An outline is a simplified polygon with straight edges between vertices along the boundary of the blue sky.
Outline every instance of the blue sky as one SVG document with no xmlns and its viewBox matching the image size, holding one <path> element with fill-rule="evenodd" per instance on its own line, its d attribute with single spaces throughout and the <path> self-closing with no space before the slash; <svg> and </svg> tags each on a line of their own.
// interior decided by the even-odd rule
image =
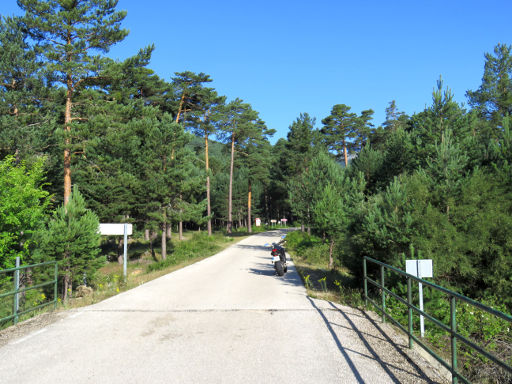
<svg viewBox="0 0 512 384">
<path fill-rule="evenodd" d="M 385 120 L 385 108 L 394 98 L 399 109 L 410 115 L 421 111 L 431 103 L 431 93 L 440 74 L 460 104 L 466 102 L 465 91 L 478 89 L 482 78 L 485 52 L 491 52 L 497 43 L 512 44 L 512 0 L 467 0 L 349 1 L 333 0 L 215 1 L 119 0 L 118 8 L 129 12 L 122 26 L 130 30 L 129 36 L 111 50 L 110 57 L 123 59 L 134 54 L 142 47 L 154 43 L 156 47 L 150 67 L 161 77 L 168 80 L 177 72 L 188 70 L 207 73 L 214 79 L 212 86 L 229 99 L 239 97 L 250 103 L 269 127 L 278 130 L 272 142 L 287 135 L 289 125 L 304 111 L 315 117 L 319 126 L 334 104 L 347 104 L 357 113 L 370 108 L 375 111 L 374 125 L 379 125 Z M 0 15 L 20 14 L 15 0 L 1 0 Z"/>
</svg>

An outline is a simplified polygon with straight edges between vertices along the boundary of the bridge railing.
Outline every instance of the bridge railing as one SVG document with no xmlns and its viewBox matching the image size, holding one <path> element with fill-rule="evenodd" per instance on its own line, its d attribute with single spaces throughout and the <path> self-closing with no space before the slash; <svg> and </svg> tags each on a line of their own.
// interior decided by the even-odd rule
<svg viewBox="0 0 512 384">
<path fill-rule="evenodd" d="M 58 266 L 56 261 L 50 261 L 42 263 L 30 265 L 19 266 L 19 261 L 17 260 L 17 266 L 14 268 L 0 270 L 0 278 L 4 276 L 8 277 L 11 272 L 13 274 L 12 281 L 12 290 L 5 292 L 0 292 L 0 299 L 7 297 L 12 296 L 12 314 L 9 315 L 0 319 L 0 324 L 3 324 L 8 321 L 12 320 L 14 324 L 17 324 L 19 317 L 25 314 L 53 304 L 55 310 L 57 303 L 57 292 L 58 270 Z M 20 310 L 19 303 L 20 294 L 52 285 L 53 285 L 53 300 L 44 302 L 44 303 Z M 53 274 L 50 268 L 50 274 L 53 275 L 53 278 L 38 284 L 20 287 L 20 271 L 38 268 L 47 266 L 53 266 Z"/>
<path fill-rule="evenodd" d="M 458 301 L 463 302 L 508 322 L 512 324 L 512 316 L 493 309 L 467 297 L 423 279 L 416 277 L 396 268 L 369 257 L 363 257 L 364 283 L 364 297 L 366 307 L 370 301 L 381 313 L 383 323 L 387 318 L 409 336 L 409 348 L 413 348 L 413 342 L 417 343 L 440 363 L 452 373 L 452 383 L 457 384 L 459 379 L 467 383 L 471 382 L 460 373 L 457 362 L 458 341 L 481 354 L 508 372 L 512 374 L 512 367 L 466 337 L 457 332 L 457 320 L 456 313 Z M 450 324 L 446 324 L 412 304 L 412 285 L 413 281 L 421 283 L 443 293 L 448 297 L 450 304 Z M 450 336 L 450 344 L 451 362 L 448 362 L 436 353 L 413 333 L 413 312 L 423 316 L 437 326 L 447 332 Z M 385 275 L 386 270 L 407 278 L 407 299 L 403 298 L 385 287 Z M 388 295 L 405 305 L 408 309 L 408 327 L 406 328 L 386 311 L 386 299 Z M 371 279 L 367 273 L 367 262 L 380 266 L 380 282 Z M 380 290 L 380 304 L 368 296 L 368 282 Z"/>
</svg>

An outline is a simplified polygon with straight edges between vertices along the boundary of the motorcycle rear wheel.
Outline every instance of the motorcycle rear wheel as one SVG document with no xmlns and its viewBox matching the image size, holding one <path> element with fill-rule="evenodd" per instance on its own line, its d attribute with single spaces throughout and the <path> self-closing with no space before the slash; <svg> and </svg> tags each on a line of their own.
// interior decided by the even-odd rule
<svg viewBox="0 0 512 384">
<path fill-rule="evenodd" d="M 274 265 L 275 265 L 276 273 L 277 271 L 278 276 L 283 276 L 284 274 L 284 269 L 283 265 L 281 261 L 276 261 Z"/>
</svg>

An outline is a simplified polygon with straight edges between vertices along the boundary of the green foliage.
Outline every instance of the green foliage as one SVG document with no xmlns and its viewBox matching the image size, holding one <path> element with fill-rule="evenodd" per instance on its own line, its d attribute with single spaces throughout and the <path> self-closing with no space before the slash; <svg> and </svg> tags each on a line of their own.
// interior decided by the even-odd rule
<svg viewBox="0 0 512 384">
<path fill-rule="evenodd" d="M 475 91 L 468 91 L 467 94 L 470 103 L 479 113 L 483 117 L 497 123 L 503 118 L 512 114 L 512 63 L 511 46 L 504 44 L 497 44 L 494 49 L 494 54 L 486 53 L 485 56 L 486 61 L 481 86 Z"/>
<path fill-rule="evenodd" d="M 512 342 L 512 325 L 507 321 L 465 302 L 457 300 L 456 314 L 457 332 L 503 361 L 512 361 L 512 354 L 509 347 Z M 491 382 L 508 382 L 510 375 L 499 369 L 491 362 L 476 351 L 460 341 L 458 347 L 459 366 L 462 370 L 464 375 L 474 382 L 487 382 L 491 376 L 496 380 Z M 424 285 L 424 311 L 444 324 L 449 328 L 451 316 L 449 299 L 446 294 Z M 450 339 L 447 332 L 425 318 L 425 341 L 438 352 L 448 360 Z M 408 309 L 404 304 L 388 295 L 386 302 L 386 312 L 406 328 L 408 323 Z M 496 296 L 490 295 L 479 302 L 484 305 L 506 313 L 506 308 Z M 405 283 L 399 283 L 393 290 L 398 296 L 407 299 L 407 288 Z M 418 314 L 413 313 L 413 332 L 418 336 L 420 325 Z M 413 303 L 418 303 L 418 284 L 412 284 L 413 294 Z"/>
<path fill-rule="evenodd" d="M 202 258 L 213 254 L 219 251 L 222 248 L 216 243 L 222 235 L 215 235 L 211 237 L 206 233 L 196 233 L 190 240 L 182 242 L 174 243 L 174 248 L 172 253 L 164 260 L 151 264 L 147 268 L 147 272 L 161 270 L 184 261 L 196 258 Z"/>
<path fill-rule="evenodd" d="M 100 238 L 98 217 L 91 211 L 86 208 L 84 199 L 75 185 L 67 207 L 61 206 L 56 210 L 46 226 L 37 233 L 37 248 L 34 255 L 34 259 L 39 262 L 50 260 L 57 260 L 59 267 L 59 278 L 64 285 L 64 289 L 69 289 L 83 282 L 84 274 L 88 278 L 93 277 L 98 268 L 104 264 L 105 260 L 99 253 Z M 65 291 L 63 297 L 69 293 Z"/>
<path fill-rule="evenodd" d="M 0 162 L 0 269 L 13 267 L 17 256 L 26 262 L 29 256 L 29 251 L 34 243 L 33 235 L 44 219 L 49 202 L 49 194 L 43 188 L 44 173 L 43 171 L 44 159 L 39 159 L 32 166 L 28 166 L 23 162 L 18 165 L 13 157 L 9 156 Z"/>
</svg>

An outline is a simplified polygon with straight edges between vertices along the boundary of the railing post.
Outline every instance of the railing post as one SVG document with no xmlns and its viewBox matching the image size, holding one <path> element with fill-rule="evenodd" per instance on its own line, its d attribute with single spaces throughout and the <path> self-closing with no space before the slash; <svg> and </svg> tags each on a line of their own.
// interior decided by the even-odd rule
<svg viewBox="0 0 512 384">
<path fill-rule="evenodd" d="M 55 280 L 54 287 L 54 309 L 56 309 L 57 305 L 57 300 L 58 276 L 58 264 L 59 263 L 55 262 L 54 275 L 54 282 Z"/>
<path fill-rule="evenodd" d="M 456 317 L 456 296 L 450 296 L 450 312 L 451 338 L 451 342 L 452 376 L 452 384 L 458 384 L 457 363 L 457 349 L 456 336 L 455 334 L 457 330 Z"/>
<path fill-rule="evenodd" d="M 384 289 L 385 285 L 385 281 L 384 274 L 385 270 L 384 266 L 381 265 L 381 277 L 382 297 L 382 311 L 383 309 L 382 318 L 382 322 L 385 323 L 386 319 L 385 312 L 386 314 L 386 298 Z"/>
<path fill-rule="evenodd" d="M 413 330 L 413 310 L 411 306 L 412 304 L 412 285 L 410 277 L 407 277 L 407 296 L 409 306 L 408 309 L 408 330 L 409 348 L 413 348 L 413 340 L 412 336 Z"/>
<path fill-rule="evenodd" d="M 16 325 L 18 321 L 19 299 L 19 293 L 18 295 L 19 287 L 19 269 L 15 269 L 14 276 L 14 290 L 15 292 L 13 298 L 13 311 L 14 319 L 13 317 L 14 325 Z M 21 267 L 20 266 L 20 258 L 16 256 L 15 267 L 17 268 Z"/>
<path fill-rule="evenodd" d="M 366 258 L 363 258 L 363 265 L 364 283 L 364 293 L 365 307 L 367 310 L 368 304 L 368 297 L 367 278 L 367 263 Z"/>
</svg>

